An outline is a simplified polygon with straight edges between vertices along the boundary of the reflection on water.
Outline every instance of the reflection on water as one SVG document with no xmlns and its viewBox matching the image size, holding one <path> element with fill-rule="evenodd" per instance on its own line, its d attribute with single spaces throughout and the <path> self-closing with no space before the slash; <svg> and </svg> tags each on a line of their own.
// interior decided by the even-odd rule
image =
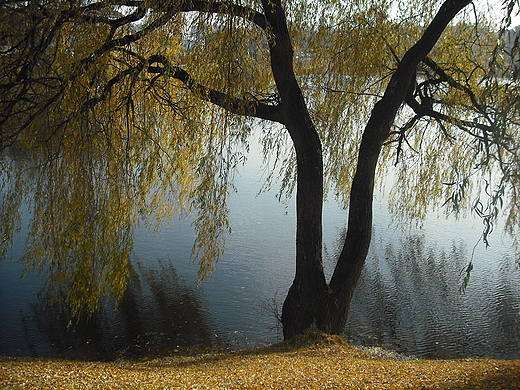
<svg viewBox="0 0 520 390">
<path fill-rule="evenodd" d="M 346 337 L 356 343 L 366 345 L 381 345 L 387 348 L 422 357 L 449 358 L 467 357 L 520 358 L 520 308 L 519 275 L 514 269 L 512 259 L 501 259 L 500 267 L 492 269 L 481 264 L 474 270 L 467 290 L 462 295 L 458 289 L 461 285 L 460 272 L 468 262 L 467 249 L 462 243 L 453 243 L 449 250 L 426 246 L 424 235 L 415 235 L 387 245 L 385 249 L 367 263 L 355 295 L 351 314 L 346 329 Z"/>
<path fill-rule="evenodd" d="M 83 318 L 77 322 L 71 323 L 68 316 L 56 306 L 46 307 L 41 300 L 32 305 L 32 313 L 23 317 L 24 337 L 33 356 L 55 357 L 88 360 L 114 360 L 120 358 L 141 358 L 160 355 L 196 353 L 211 350 L 220 350 L 225 348 L 222 340 L 217 340 L 207 312 L 204 308 L 198 293 L 191 287 L 184 286 L 180 281 L 175 270 L 170 262 L 161 261 L 155 268 L 138 266 L 136 270 L 132 271 L 131 281 L 123 299 L 118 305 L 96 313 L 90 318 Z"/>
</svg>

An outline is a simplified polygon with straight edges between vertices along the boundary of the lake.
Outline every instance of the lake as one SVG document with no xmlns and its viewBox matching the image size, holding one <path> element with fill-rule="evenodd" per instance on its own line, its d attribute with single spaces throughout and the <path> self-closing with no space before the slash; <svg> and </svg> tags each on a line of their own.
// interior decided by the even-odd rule
<svg viewBox="0 0 520 390">
<path fill-rule="evenodd" d="M 131 283 L 123 301 L 117 308 L 111 306 L 88 321 L 74 324 L 51 309 L 45 310 L 38 294 L 43 282 L 35 272 L 20 278 L 24 264 L 6 261 L 0 264 L 0 355 L 112 360 L 121 358 L 248 348 L 271 344 L 283 339 L 276 316 L 294 276 L 295 238 L 294 199 L 285 205 L 278 202 L 273 192 L 256 195 L 263 182 L 260 154 L 252 154 L 247 165 L 241 170 L 236 183 L 238 192 L 231 194 L 229 201 L 232 234 L 228 237 L 226 249 L 214 272 L 197 286 L 197 265 L 191 263 L 190 256 L 194 235 L 190 219 L 177 219 L 172 225 L 154 234 L 141 227 L 136 230 Z M 421 228 L 404 233 L 393 225 L 384 196 L 378 194 L 375 200 L 373 241 L 364 271 L 355 295 L 345 333 L 347 339 L 358 345 L 379 346 L 408 355 L 438 358 L 486 357 L 520 360 L 520 276 L 510 239 L 497 229 L 491 236 L 489 249 L 479 242 L 481 221 L 471 216 L 459 221 L 431 215 Z M 333 202 L 326 202 L 324 210 L 324 256 L 327 275 L 331 274 L 346 220 L 346 213 Z M 469 284 L 464 293 L 460 292 L 461 272 L 471 259 L 474 265 Z M 24 233 L 23 229 L 9 255 L 15 260 L 21 255 Z"/>
</svg>

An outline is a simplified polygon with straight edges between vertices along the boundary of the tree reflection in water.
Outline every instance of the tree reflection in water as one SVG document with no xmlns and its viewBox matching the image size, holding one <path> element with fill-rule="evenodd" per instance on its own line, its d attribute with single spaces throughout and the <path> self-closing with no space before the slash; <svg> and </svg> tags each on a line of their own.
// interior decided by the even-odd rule
<svg viewBox="0 0 520 390">
<path fill-rule="evenodd" d="M 518 287 L 519 274 L 512 269 L 515 263 L 513 259 L 507 258 L 499 259 L 501 265 L 498 267 L 491 262 L 482 261 L 475 265 L 468 287 L 463 294 L 459 289 L 462 283 L 461 274 L 469 262 L 468 251 L 464 244 L 454 242 L 446 250 L 428 245 L 423 235 L 410 235 L 394 243 L 388 243 L 384 249 L 374 249 L 365 267 L 355 295 L 345 334 L 346 338 L 357 344 L 380 346 L 421 357 L 444 358 L 479 357 L 520 359 L 520 298 Z"/>
<path fill-rule="evenodd" d="M 90 317 L 83 316 L 77 321 L 70 321 L 70 316 L 57 305 L 45 306 L 43 295 L 39 297 L 38 303 L 33 306 L 34 319 L 26 317 L 25 324 L 36 323 L 36 329 L 26 326 L 26 340 L 44 340 L 49 345 L 52 357 L 87 360 L 98 360 L 135 359 L 174 354 L 188 354 L 227 349 L 226 343 L 216 337 L 207 312 L 203 308 L 200 295 L 193 287 L 183 285 L 171 263 L 167 261 L 159 261 L 158 266 L 151 268 L 138 264 L 132 268 L 129 285 L 121 302 L 96 312 Z"/>
</svg>

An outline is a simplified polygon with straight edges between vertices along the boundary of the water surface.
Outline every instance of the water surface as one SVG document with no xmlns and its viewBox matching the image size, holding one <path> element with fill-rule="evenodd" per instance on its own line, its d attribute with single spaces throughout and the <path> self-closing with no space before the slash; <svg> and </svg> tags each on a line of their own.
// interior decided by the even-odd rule
<svg viewBox="0 0 520 390">
<path fill-rule="evenodd" d="M 197 265 L 191 263 L 190 256 L 194 235 L 189 218 L 176 220 L 173 225 L 154 234 L 141 227 L 136 231 L 132 282 L 123 302 L 117 308 L 111 307 L 87 323 L 71 325 L 69 319 L 45 308 L 37 294 L 43 283 L 37 274 L 29 273 L 20 279 L 24 264 L 9 262 L 0 263 L 0 355 L 77 358 L 111 360 L 116 358 L 246 348 L 267 345 L 281 340 L 281 330 L 276 317 L 294 275 L 295 239 L 294 201 L 290 200 L 286 205 L 279 203 L 272 192 L 256 195 L 262 184 L 262 174 L 258 155 L 253 157 L 237 179 L 238 194 L 231 194 L 229 203 L 232 234 L 228 237 L 226 250 L 215 271 L 201 285 L 197 286 Z M 357 344 L 382 346 L 405 354 L 423 357 L 465 357 L 520 358 L 520 273 L 516 267 L 510 240 L 496 231 L 491 238 L 491 247 L 487 249 L 478 243 L 481 230 L 480 220 L 469 217 L 461 221 L 431 215 L 422 228 L 404 234 L 393 225 L 383 197 L 378 195 L 375 202 L 373 243 L 352 306 L 345 332 L 346 338 Z M 345 224 L 346 212 L 332 202 L 326 202 L 324 213 L 325 272 L 330 276 Z M 471 259 L 474 265 L 469 285 L 463 295 L 458 291 L 461 283 L 460 273 Z M 14 260 L 20 256 L 24 239 L 23 229 L 10 255 Z"/>
</svg>

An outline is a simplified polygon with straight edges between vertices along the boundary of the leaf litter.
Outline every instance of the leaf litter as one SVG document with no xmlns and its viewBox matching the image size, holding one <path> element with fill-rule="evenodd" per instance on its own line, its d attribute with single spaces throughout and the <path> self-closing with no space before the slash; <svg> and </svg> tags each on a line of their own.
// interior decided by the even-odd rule
<svg viewBox="0 0 520 390">
<path fill-rule="evenodd" d="M 292 341 L 280 343 L 264 348 L 229 353 L 203 354 L 195 356 L 171 356 L 142 361 L 95 362 L 0 357 L 0 388 L 5 389 L 327 389 L 520 389 L 520 360 L 465 359 L 451 360 L 433 360 L 397 357 L 363 349 L 353 347 L 340 337 L 314 333 Z"/>
</svg>

